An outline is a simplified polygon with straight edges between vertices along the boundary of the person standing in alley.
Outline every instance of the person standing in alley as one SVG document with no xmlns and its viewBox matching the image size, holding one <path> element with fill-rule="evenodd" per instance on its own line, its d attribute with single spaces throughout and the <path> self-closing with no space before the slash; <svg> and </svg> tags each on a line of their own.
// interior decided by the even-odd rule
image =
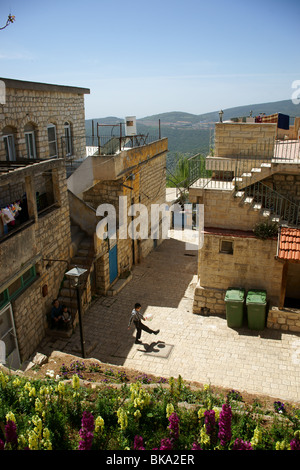
<svg viewBox="0 0 300 470">
<path fill-rule="evenodd" d="M 136 302 L 134 309 L 133 309 L 129 320 L 128 329 L 130 329 L 132 322 L 134 323 L 136 330 L 136 338 L 135 343 L 137 344 L 141 344 L 141 343 L 140 339 L 142 330 L 148 332 L 148 333 L 157 335 L 158 334 L 160 330 L 156 330 L 156 331 L 152 330 L 142 323 L 142 320 L 146 320 L 141 312 L 141 304 L 137 303 Z"/>
</svg>

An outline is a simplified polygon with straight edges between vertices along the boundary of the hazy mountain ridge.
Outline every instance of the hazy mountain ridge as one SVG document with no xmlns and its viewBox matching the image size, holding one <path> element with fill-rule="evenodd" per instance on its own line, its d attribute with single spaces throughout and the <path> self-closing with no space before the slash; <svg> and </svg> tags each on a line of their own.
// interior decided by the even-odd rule
<svg viewBox="0 0 300 470">
<path fill-rule="evenodd" d="M 168 137 L 168 147 L 169 151 L 167 161 L 168 168 L 174 169 L 180 155 L 184 154 L 188 156 L 194 155 L 197 153 L 208 154 L 211 144 L 213 136 L 214 123 L 219 121 L 219 110 L 211 112 L 197 115 L 178 111 L 162 113 L 137 119 L 137 134 L 148 134 L 152 138 L 159 135 L 159 119 L 161 127 L 161 137 Z M 300 105 L 294 105 L 290 99 L 281 101 L 246 105 L 224 109 L 223 120 L 227 120 L 236 117 L 249 116 L 251 110 L 254 116 L 262 113 L 268 114 L 279 113 L 286 114 L 291 117 L 300 116 Z M 94 121 L 94 135 L 97 135 L 97 122 L 100 124 L 110 124 L 115 125 L 120 123 L 124 123 L 124 118 L 110 116 L 110 117 L 91 119 L 86 120 L 86 136 L 92 136 L 92 121 Z M 119 135 L 119 131 L 118 127 L 105 126 L 100 129 L 100 135 Z M 124 126 L 122 126 L 122 133 L 124 130 Z"/>
</svg>

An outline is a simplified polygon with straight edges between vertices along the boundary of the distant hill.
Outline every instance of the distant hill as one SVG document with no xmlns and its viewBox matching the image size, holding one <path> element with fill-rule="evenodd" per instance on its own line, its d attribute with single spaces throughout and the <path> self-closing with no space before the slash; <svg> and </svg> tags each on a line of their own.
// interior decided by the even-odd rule
<svg viewBox="0 0 300 470">
<path fill-rule="evenodd" d="M 290 99 L 281 101 L 247 105 L 225 109 L 223 109 L 224 114 L 222 119 L 227 120 L 236 117 L 249 116 L 251 110 L 254 116 L 263 113 L 267 114 L 279 113 L 286 114 L 292 117 L 300 116 L 300 105 L 294 105 Z M 197 115 L 183 112 L 169 112 L 145 117 L 139 120 L 141 122 L 146 123 L 158 121 L 160 119 L 162 124 L 170 123 L 175 124 L 184 122 L 193 124 L 202 123 L 215 122 L 219 121 L 219 110 L 211 112 Z"/>
<path fill-rule="evenodd" d="M 161 135 L 168 138 L 168 151 L 167 165 L 170 170 L 176 166 L 179 156 L 183 154 L 191 156 L 197 153 L 208 154 L 213 138 L 214 123 L 219 121 L 219 110 L 199 115 L 179 111 L 169 112 L 148 116 L 137 120 L 137 132 L 140 134 L 149 134 L 149 136 L 158 136 L 158 128 L 160 119 L 161 131 Z M 254 116 L 264 113 L 268 115 L 275 113 L 281 113 L 289 115 L 292 118 L 296 116 L 300 116 L 300 105 L 294 105 L 290 99 L 281 101 L 247 105 L 225 109 L 224 108 L 223 121 L 236 117 L 249 116 L 251 110 Z M 124 118 L 112 117 L 98 118 L 86 120 L 86 136 L 92 136 L 92 121 L 94 124 L 94 135 L 97 135 L 97 122 L 100 124 L 114 124 L 124 123 Z M 119 131 L 118 127 L 104 127 L 99 128 L 100 135 L 119 135 Z"/>
</svg>

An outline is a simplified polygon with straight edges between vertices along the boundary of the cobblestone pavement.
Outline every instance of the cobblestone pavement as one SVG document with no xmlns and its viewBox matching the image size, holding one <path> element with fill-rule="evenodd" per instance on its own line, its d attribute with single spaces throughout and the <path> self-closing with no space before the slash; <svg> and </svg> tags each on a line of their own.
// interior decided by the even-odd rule
<svg viewBox="0 0 300 470">
<path fill-rule="evenodd" d="M 250 393 L 267 395 L 281 400 L 300 401 L 300 335 L 267 329 L 259 332 L 248 329 L 246 325 L 242 328 L 236 329 L 229 328 L 225 317 L 196 315 L 192 313 L 193 291 L 197 281 L 197 251 L 185 251 L 185 243 L 174 238 L 165 241 L 134 268 L 132 280 L 115 296 L 98 298 L 84 315 L 83 326 L 86 350 L 86 357 L 91 357 L 107 363 L 123 366 L 165 377 L 182 375 L 183 379 L 197 381 L 203 384 L 211 384 Z M 135 331 L 127 328 L 129 317 L 135 302 L 141 302 L 144 314 L 153 314 L 153 320 L 145 323 L 155 330 L 160 329 L 158 336 L 142 332 L 142 344 L 135 344 Z M 54 349 L 81 357 L 79 327 L 70 338 L 53 340 L 46 337 L 37 351 L 49 355 Z"/>
</svg>

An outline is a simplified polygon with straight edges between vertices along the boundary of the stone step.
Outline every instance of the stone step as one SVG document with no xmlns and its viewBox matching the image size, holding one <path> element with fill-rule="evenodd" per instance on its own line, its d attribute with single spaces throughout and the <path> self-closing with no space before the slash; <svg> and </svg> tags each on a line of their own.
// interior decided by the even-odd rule
<svg viewBox="0 0 300 470">
<path fill-rule="evenodd" d="M 80 244 L 79 248 L 82 249 L 88 250 L 92 245 L 93 241 L 92 238 L 89 238 L 85 236 L 81 241 Z"/>
<path fill-rule="evenodd" d="M 61 304 L 61 305 L 65 305 L 72 310 L 77 309 L 77 298 L 71 299 L 69 297 L 65 297 L 61 295 L 58 298 L 58 299 Z"/>
<path fill-rule="evenodd" d="M 88 267 L 89 265 L 87 258 L 88 257 L 82 256 L 84 257 L 78 256 L 76 254 L 76 256 L 72 258 L 70 265 L 74 267 L 75 266 L 79 266 Z"/>
<path fill-rule="evenodd" d="M 76 289 L 71 287 L 72 288 L 63 287 L 60 291 L 60 295 L 64 298 L 76 298 Z"/>
</svg>

